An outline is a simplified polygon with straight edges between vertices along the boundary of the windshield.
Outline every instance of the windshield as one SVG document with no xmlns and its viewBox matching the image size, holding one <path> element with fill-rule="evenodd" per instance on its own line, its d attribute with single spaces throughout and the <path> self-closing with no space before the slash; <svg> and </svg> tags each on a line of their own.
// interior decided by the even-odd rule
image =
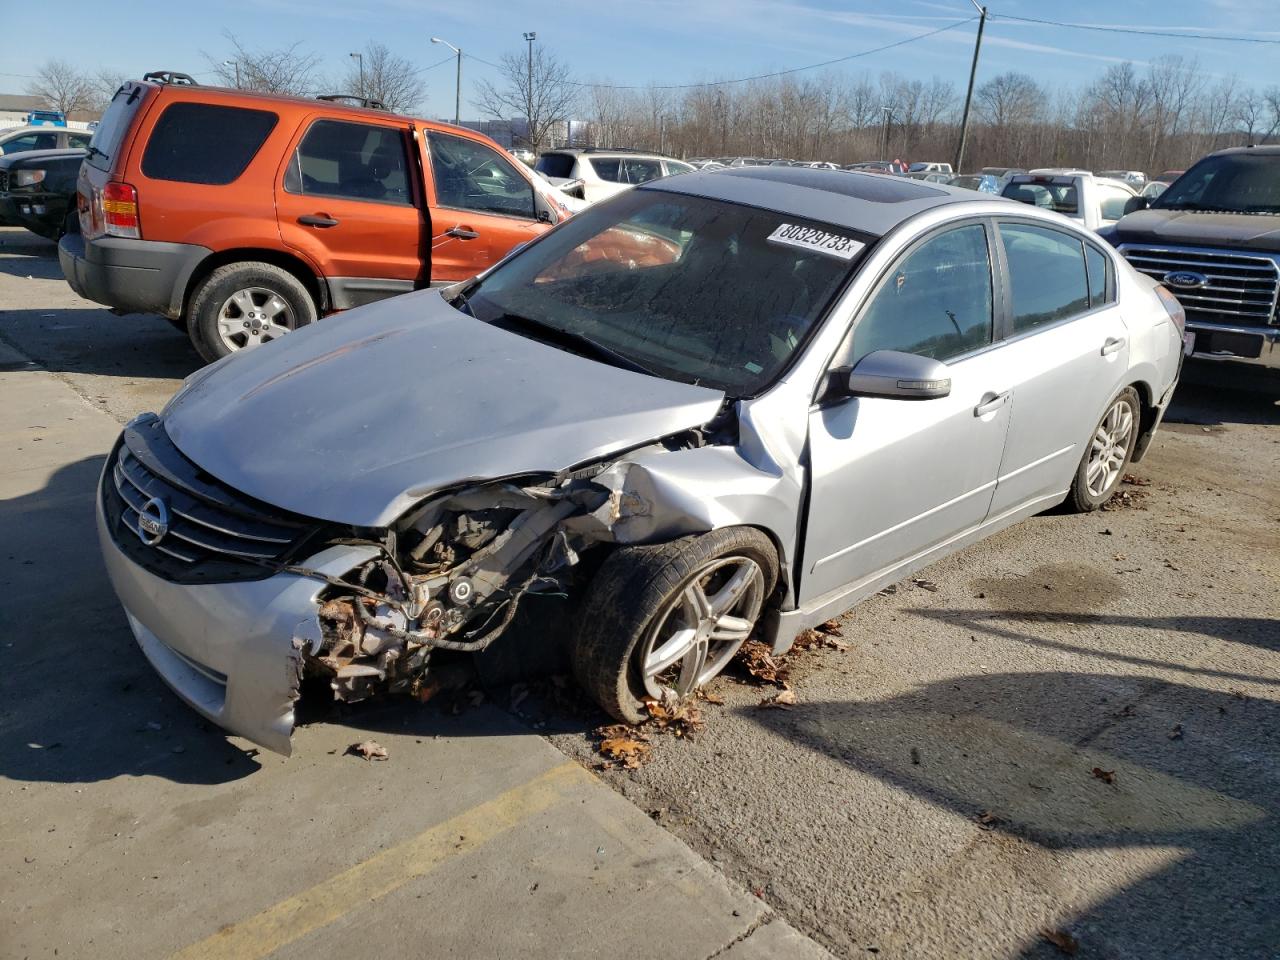
<svg viewBox="0 0 1280 960">
<path fill-rule="evenodd" d="M 1171 209 L 1280 214 L 1280 155 L 1252 154 L 1228 154 L 1207 157 L 1196 164 L 1167 189 L 1152 206 L 1158 209 Z"/>
<path fill-rule="evenodd" d="M 1040 182 L 1024 182 L 1012 181 L 1004 188 L 1002 196 L 1070 216 L 1078 215 L 1077 190 L 1071 182 L 1057 183 L 1048 181 Z"/>
<path fill-rule="evenodd" d="M 653 190 L 636 190 L 578 214 L 471 285 L 454 304 L 483 320 L 523 330 L 534 325 L 602 346 L 654 374 L 676 380 L 715 387 L 735 397 L 755 396 L 783 369 L 820 320 L 870 238 L 851 230 L 739 205 Z"/>
</svg>

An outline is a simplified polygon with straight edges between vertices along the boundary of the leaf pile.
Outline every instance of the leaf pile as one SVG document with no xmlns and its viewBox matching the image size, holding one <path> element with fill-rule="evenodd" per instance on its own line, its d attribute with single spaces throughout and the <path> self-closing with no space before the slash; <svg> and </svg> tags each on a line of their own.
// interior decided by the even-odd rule
<svg viewBox="0 0 1280 960">
<path fill-rule="evenodd" d="M 653 733 L 664 734 L 687 740 L 691 739 L 704 725 L 700 707 L 696 699 L 680 700 L 672 696 L 659 700 L 649 698 L 644 701 L 647 717 L 640 725 L 612 724 L 598 728 L 593 732 L 598 739 L 596 747 L 604 762 L 599 765 L 598 769 L 635 769 L 651 758 Z"/>
<path fill-rule="evenodd" d="M 784 689 L 789 689 L 789 666 L 786 655 L 774 656 L 770 647 L 761 641 L 748 640 L 742 647 L 737 656 L 737 661 L 750 677 L 764 685 L 774 685 Z M 801 646 L 801 651 L 808 648 Z"/>
<path fill-rule="evenodd" d="M 597 745 L 597 751 L 605 761 L 599 765 L 598 769 L 636 769 L 649 758 L 652 748 L 648 737 L 638 729 L 627 724 L 615 724 L 598 728 L 595 733 L 600 739 Z"/>
<path fill-rule="evenodd" d="M 661 700 L 646 699 L 645 706 L 649 719 L 646 725 L 663 732 L 679 737 L 690 737 L 701 729 L 704 723 L 698 703 L 693 699 L 681 700 L 671 697 Z"/>
</svg>

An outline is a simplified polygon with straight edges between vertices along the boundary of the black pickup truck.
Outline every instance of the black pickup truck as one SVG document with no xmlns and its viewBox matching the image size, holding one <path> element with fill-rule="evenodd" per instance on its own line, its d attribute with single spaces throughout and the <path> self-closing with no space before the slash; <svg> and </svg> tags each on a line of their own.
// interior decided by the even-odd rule
<svg viewBox="0 0 1280 960">
<path fill-rule="evenodd" d="M 50 239 L 57 240 L 66 232 L 78 232 L 76 209 L 76 184 L 79 168 L 87 151 L 83 149 L 58 149 L 22 152 L 0 157 L 0 224 L 21 226 Z"/>
<path fill-rule="evenodd" d="M 1280 149 L 1279 145 L 1227 149 L 1202 158 L 1150 204 L 1143 198 L 1130 199 L 1123 219 L 1099 231 L 1134 267 L 1169 287 L 1187 311 L 1187 331 L 1195 336 L 1190 348 L 1192 357 L 1250 365 L 1280 375 Z"/>
</svg>

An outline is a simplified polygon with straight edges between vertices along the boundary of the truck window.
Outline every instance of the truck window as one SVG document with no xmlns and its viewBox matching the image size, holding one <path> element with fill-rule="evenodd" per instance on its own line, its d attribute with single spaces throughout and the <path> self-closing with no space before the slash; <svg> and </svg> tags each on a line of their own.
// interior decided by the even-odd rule
<svg viewBox="0 0 1280 960">
<path fill-rule="evenodd" d="M 1013 333 L 1017 334 L 1082 313 L 1089 308 L 1090 294 L 1082 243 L 1079 239 L 1056 230 L 1025 224 L 1001 223 L 999 232 L 1005 250 L 1013 297 Z"/>
<path fill-rule="evenodd" d="M 333 120 L 318 120 L 311 125 L 298 147 L 286 173 L 284 187 L 289 193 L 399 204 L 412 204 L 407 171 L 408 166 L 403 132 L 398 128 Z"/>
<path fill-rule="evenodd" d="M 278 121 L 277 114 L 267 111 L 192 102 L 178 102 L 165 108 L 150 135 L 142 160 L 142 173 L 151 179 L 222 186 L 232 182 L 241 175 Z"/>
<path fill-rule="evenodd" d="M 460 137 L 428 131 L 427 136 L 437 200 L 439 206 L 532 219 L 536 217 L 532 184 L 502 155 L 481 143 Z"/>
</svg>

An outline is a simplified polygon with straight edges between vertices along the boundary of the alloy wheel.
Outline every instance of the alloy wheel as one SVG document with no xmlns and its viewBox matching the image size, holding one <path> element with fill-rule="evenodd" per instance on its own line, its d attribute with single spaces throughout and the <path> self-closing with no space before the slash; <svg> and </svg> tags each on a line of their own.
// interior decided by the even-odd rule
<svg viewBox="0 0 1280 960">
<path fill-rule="evenodd" d="M 1118 482 L 1126 461 L 1134 425 L 1134 419 L 1131 405 L 1122 399 L 1118 399 L 1111 406 L 1097 428 L 1091 442 L 1091 447 L 1086 473 L 1086 486 L 1092 496 L 1100 498 L 1109 492 Z"/>
<path fill-rule="evenodd" d="M 758 564 L 747 557 L 732 556 L 715 559 L 702 567 L 653 619 L 642 643 L 637 646 L 637 666 L 647 694 L 658 700 L 672 693 L 678 697 L 686 697 L 720 673 L 749 636 L 761 611 L 764 598 L 764 576 Z"/>
<path fill-rule="evenodd" d="M 217 318 L 218 334 L 223 345 L 230 351 L 246 349 L 278 338 L 296 329 L 296 320 L 292 308 L 280 294 L 268 288 L 255 286 L 238 290 L 226 299 L 219 310 Z"/>
</svg>

